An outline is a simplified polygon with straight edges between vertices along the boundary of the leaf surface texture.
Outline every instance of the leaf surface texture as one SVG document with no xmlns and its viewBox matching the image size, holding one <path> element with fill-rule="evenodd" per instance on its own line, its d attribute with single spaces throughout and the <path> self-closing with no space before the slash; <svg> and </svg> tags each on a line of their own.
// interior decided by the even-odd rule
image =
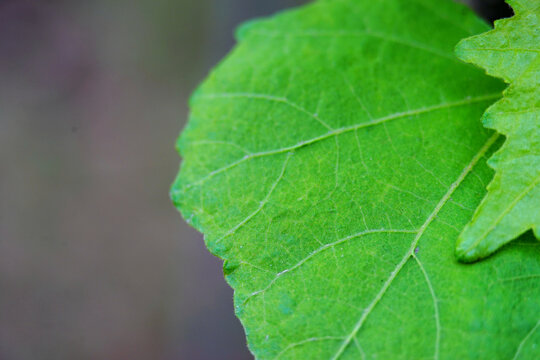
<svg viewBox="0 0 540 360">
<path fill-rule="evenodd" d="M 258 359 L 511 359 L 521 345 L 520 358 L 534 359 L 532 345 L 540 339 L 535 327 L 540 317 L 540 263 L 535 254 L 539 244 L 524 236 L 506 251 L 470 267 L 456 262 L 454 255 L 455 240 L 481 200 L 494 173 L 485 162 L 502 140 L 478 121 L 487 106 L 500 98 L 504 84 L 456 58 L 453 52 L 458 40 L 489 29 L 463 6 L 448 1 L 354 0 L 321 1 L 244 25 L 238 32 L 239 44 L 192 96 L 190 120 L 177 145 L 185 161 L 172 189 L 172 198 L 187 220 L 204 233 L 209 251 L 225 260 L 224 272 L 235 293 L 235 309 L 246 330 L 248 345 Z"/>
<path fill-rule="evenodd" d="M 472 261 L 485 257 L 529 229 L 533 229 L 540 239 L 540 0 L 515 0 L 510 2 L 517 14 L 512 18 L 496 21 L 494 30 L 467 39 L 461 42 L 456 49 L 459 57 L 468 62 L 476 64 L 487 70 L 488 74 L 501 78 L 510 84 L 502 99 L 488 109 L 483 118 L 484 126 L 498 131 L 507 137 L 501 149 L 488 162 L 496 170 L 495 177 L 488 187 L 488 192 L 471 221 L 464 230 L 459 239 L 456 252 L 459 258 L 465 261 Z"/>
</svg>

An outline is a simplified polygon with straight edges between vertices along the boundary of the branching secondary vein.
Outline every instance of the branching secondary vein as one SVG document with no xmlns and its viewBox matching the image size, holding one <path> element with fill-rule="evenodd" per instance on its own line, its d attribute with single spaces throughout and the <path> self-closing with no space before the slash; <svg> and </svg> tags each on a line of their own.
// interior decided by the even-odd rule
<svg viewBox="0 0 540 360">
<path fill-rule="evenodd" d="M 384 295 L 394 280 L 410 258 L 414 255 L 414 250 L 426 230 L 455 191 L 480 160 L 488 151 L 500 135 L 494 134 L 484 145 L 467 166 L 463 170 L 455 182 L 451 186 L 448 191 L 441 199 L 430 215 L 420 229 L 411 244 L 407 252 L 391 273 L 387 280 L 371 302 L 361 315 L 359 319 L 349 334 L 342 343 L 331 359 L 335 360 L 341 357 L 346 349 L 363 325 L 367 318 Z"/>
<path fill-rule="evenodd" d="M 436 328 L 436 332 L 434 350 L 434 360 L 438 360 L 439 358 L 440 339 L 441 333 L 441 328 L 439 311 L 438 300 L 435 293 L 433 286 L 427 272 L 424 267 L 422 263 L 415 253 L 413 253 L 412 256 L 416 261 L 420 269 L 423 274 L 427 284 L 432 298 L 434 309 L 434 315 Z"/>
<path fill-rule="evenodd" d="M 396 113 L 362 123 L 336 129 L 319 136 L 309 139 L 301 141 L 299 143 L 286 147 L 254 153 L 247 155 L 242 158 L 227 165 L 211 172 L 202 178 L 192 183 L 185 185 L 182 189 L 173 191 L 173 194 L 183 193 L 194 187 L 202 184 L 215 176 L 231 169 L 247 161 L 257 158 L 288 152 L 325 140 L 329 138 L 360 129 L 378 125 L 390 121 L 440 110 L 492 100 L 500 98 L 501 93 L 495 93 L 461 100 L 453 102 L 439 104 L 427 107 Z M 207 98 L 215 98 L 217 94 L 212 94 L 208 95 L 200 95 L 198 99 Z"/>
<path fill-rule="evenodd" d="M 226 233 L 216 240 L 216 243 L 221 241 L 225 238 L 231 235 L 248 222 L 261 211 L 268 202 L 271 196 L 275 189 L 282 179 L 290 159 L 293 154 L 291 151 L 287 156 L 282 167 L 282 169 L 278 177 L 272 185 L 270 189 L 264 199 L 260 203 L 257 209 L 229 230 Z"/>
<path fill-rule="evenodd" d="M 415 234 L 419 231 L 415 230 L 411 230 L 389 229 L 377 229 L 373 230 L 368 230 L 357 233 L 343 238 L 331 243 L 325 245 L 317 249 L 291 267 L 284 270 L 278 273 L 269 283 L 265 288 L 256 291 L 252 293 L 244 300 L 243 304 L 245 304 L 252 298 L 265 292 L 282 276 L 298 268 L 312 258 L 329 249 L 333 248 L 338 245 L 344 243 L 353 239 L 362 237 L 367 235 L 381 233 L 396 233 Z"/>
</svg>

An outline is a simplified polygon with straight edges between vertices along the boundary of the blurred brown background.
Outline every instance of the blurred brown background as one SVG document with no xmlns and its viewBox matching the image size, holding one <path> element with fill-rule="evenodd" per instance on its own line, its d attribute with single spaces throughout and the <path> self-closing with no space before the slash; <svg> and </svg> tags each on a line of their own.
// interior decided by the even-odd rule
<svg viewBox="0 0 540 360">
<path fill-rule="evenodd" d="M 233 44 L 233 30 L 241 21 L 305 2 L 301 0 L 47 0 L 0 0 L 0 360 L 67 359 L 85 360 L 202 359 L 250 359 L 241 326 L 233 314 L 232 292 L 223 279 L 220 261 L 207 253 L 200 235 L 184 223 L 168 199 L 169 187 L 177 171 L 179 160 L 174 150 L 174 141 L 187 118 L 187 96 Z M 500 0 L 475 4 L 488 19 L 509 13 Z"/>
</svg>

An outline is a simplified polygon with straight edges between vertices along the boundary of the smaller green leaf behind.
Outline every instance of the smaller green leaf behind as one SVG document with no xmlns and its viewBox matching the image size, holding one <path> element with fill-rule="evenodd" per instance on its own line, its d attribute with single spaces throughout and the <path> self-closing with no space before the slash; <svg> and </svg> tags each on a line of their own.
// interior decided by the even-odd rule
<svg viewBox="0 0 540 360">
<path fill-rule="evenodd" d="M 488 193 L 478 208 L 472 220 L 465 228 L 459 238 L 456 253 L 460 260 L 470 262 L 488 256 L 505 244 L 531 228 L 540 237 L 540 45 L 540 0 L 515 0 L 508 3 L 514 8 L 516 15 L 512 18 L 496 21 L 494 30 L 462 41 L 457 47 L 456 52 L 461 59 L 485 68 L 488 74 L 501 78 L 510 84 L 502 99 L 489 108 L 483 116 L 484 125 L 505 135 L 507 139 L 502 147 L 487 163 L 497 171 L 488 188 Z"/>
</svg>

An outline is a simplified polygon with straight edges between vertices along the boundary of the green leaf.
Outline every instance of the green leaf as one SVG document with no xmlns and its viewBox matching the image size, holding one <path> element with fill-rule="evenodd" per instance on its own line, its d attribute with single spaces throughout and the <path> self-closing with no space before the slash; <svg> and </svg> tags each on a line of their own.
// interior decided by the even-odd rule
<svg viewBox="0 0 540 360">
<path fill-rule="evenodd" d="M 540 239 L 540 0 L 515 0 L 509 2 L 517 13 L 513 18 L 496 21 L 494 30 L 462 41 L 456 49 L 458 56 L 464 60 L 478 65 L 486 69 L 489 74 L 503 79 L 512 85 L 504 92 L 504 98 L 489 108 L 484 115 L 483 121 L 486 127 L 497 130 L 507 138 L 502 148 L 489 160 L 489 164 L 496 170 L 496 175 L 488 187 L 488 193 L 477 210 L 470 224 L 466 226 L 458 241 L 456 253 L 462 261 L 472 261 L 488 256 L 505 244 L 531 228 Z"/>
<path fill-rule="evenodd" d="M 538 244 L 526 236 L 509 246 L 508 250 L 472 266 L 457 263 L 454 256 L 455 240 L 484 196 L 493 172 L 484 161 L 500 144 L 497 134 L 484 128 L 478 120 L 487 106 L 500 97 L 505 84 L 458 60 L 452 51 L 458 40 L 489 28 L 462 6 L 449 1 L 413 0 L 322 0 L 304 7 L 245 25 L 239 30 L 239 44 L 192 96 L 190 121 L 177 145 L 185 161 L 171 191 L 173 200 L 188 221 L 203 232 L 209 251 L 225 260 L 224 272 L 235 293 L 235 309 L 246 330 L 249 347 L 258 359 L 510 359 L 517 354 L 523 359 L 535 359 L 540 353 L 533 347 L 540 339 L 536 326 L 540 316 L 540 263 L 537 256 Z"/>
</svg>

